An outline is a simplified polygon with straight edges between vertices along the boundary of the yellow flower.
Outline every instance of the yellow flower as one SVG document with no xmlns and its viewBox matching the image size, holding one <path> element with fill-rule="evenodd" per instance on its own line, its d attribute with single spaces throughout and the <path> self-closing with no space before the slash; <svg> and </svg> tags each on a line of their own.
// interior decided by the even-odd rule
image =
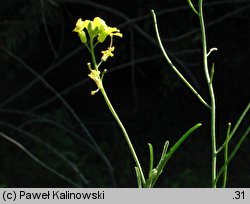
<svg viewBox="0 0 250 204">
<path fill-rule="evenodd" d="M 120 34 L 120 30 L 115 27 L 108 27 L 107 31 L 106 32 L 111 36 L 115 35 L 116 36 L 122 37 L 123 36 L 121 32 Z"/>
<path fill-rule="evenodd" d="M 112 38 L 113 36 L 117 36 L 122 37 L 122 35 L 120 32 L 120 30 L 115 27 L 111 27 L 107 26 L 104 20 L 99 17 L 95 17 L 93 20 L 93 21 L 88 20 L 82 21 L 81 17 L 78 21 L 77 21 L 75 29 L 73 31 L 78 33 L 79 36 L 82 42 L 85 43 L 87 42 L 87 38 L 85 33 L 84 30 L 85 29 L 87 30 L 90 37 L 94 39 L 98 35 L 97 40 L 102 43 L 103 42 L 104 42 L 107 36 L 110 36 Z"/>
<path fill-rule="evenodd" d="M 112 52 L 114 51 L 115 47 L 110 47 L 106 50 L 101 52 L 103 55 L 101 59 L 102 61 L 106 61 L 108 57 L 113 57 L 114 55 Z"/>
<path fill-rule="evenodd" d="M 84 28 L 82 19 L 81 18 L 77 20 L 79 21 L 77 21 L 75 29 L 72 31 L 77 32 L 82 31 Z"/>
<path fill-rule="evenodd" d="M 75 29 L 74 28 L 73 32 L 77 32 L 80 39 L 83 43 L 86 43 L 87 42 L 87 38 L 85 32 L 83 31 L 84 27 L 85 29 L 88 23 L 87 21 L 82 21 L 81 17 L 80 19 L 77 20 L 79 21 L 77 21 Z"/>
<path fill-rule="evenodd" d="M 111 38 L 115 35 L 116 36 L 122 37 L 122 33 L 121 35 L 120 30 L 115 27 L 109 27 L 108 26 L 104 27 L 104 30 L 99 34 L 98 39 L 99 42 L 104 42 L 107 36 L 110 36 Z"/>
<path fill-rule="evenodd" d="M 107 28 L 107 26 L 104 20 L 99 17 L 95 17 L 93 21 L 93 28 L 91 29 L 95 30 L 96 28 L 100 31 L 104 29 L 106 26 Z"/>
<path fill-rule="evenodd" d="M 90 69 L 91 73 L 87 75 L 94 81 L 95 81 L 96 85 L 97 85 L 98 89 L 102 89 L 103 88 L 102 81 L 100 77 L 100 71 L 91 69 L 91 71 Z"/>
</svg>

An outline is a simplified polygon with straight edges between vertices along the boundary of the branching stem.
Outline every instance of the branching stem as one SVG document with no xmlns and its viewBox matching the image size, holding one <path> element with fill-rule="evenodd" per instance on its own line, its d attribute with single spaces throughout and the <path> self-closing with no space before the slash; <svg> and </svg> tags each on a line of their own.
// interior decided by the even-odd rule
<svg viewBox="0 0 250 204">
<path fill-rule="evenodd" d="M 195 89 L 186 79 L 178 70 L 172 62 L 170 58 L 168 56 L 163 46 L 159 32 L 157 24 L 156 16 L 154 10 L 151 10 L 153 17 L 155 29 L 158 42 L 161 50 L 164 56 L 168 63 L 171 67 L 173 70 L 178 76 L 187 86 L 195 95 L 200 101 L 203 104 L 208 108 L 210 109 L 211 108 L 208 104 Z"/>
<path fill-rule="evenodd" d="M 217 170 L 216 171 L 217 156 L 216 137 L 216 105 L 214 91 L 211 79 L 209 74 L 208 63 L 207 57 L 208 57 L 207 47 L 206 38 L 206 33 L 202 6 L 203 0 L 199 0 L 199 16 L 201 31 L 202 42 L 203 54 L 203 63 L 205 75 L 208 86 L 210 96 L 211 110 L 210 108 L 211 120 L 211 138 L 212 146 L 211 144 L 212 152 L 212 187 L 216 187 L 216 183 L 214 182 L 216 178 Z"/>
</svg>

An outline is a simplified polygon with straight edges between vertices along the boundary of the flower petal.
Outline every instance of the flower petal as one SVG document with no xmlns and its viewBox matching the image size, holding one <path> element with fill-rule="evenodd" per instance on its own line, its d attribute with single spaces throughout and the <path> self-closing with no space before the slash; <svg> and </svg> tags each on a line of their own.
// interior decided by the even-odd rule
<svg viewBox="0 0 250 204">
<path fill-rule="evenodd" d="M 102 61 L 106 61 L 108 58 L 109 57 L 113 57 L 114 55 L 112 52 L 114 51 L 115 47 L 110 47 L 106 50 L 101 52 L 103 55 L 101 59 Z"/>
</svg>

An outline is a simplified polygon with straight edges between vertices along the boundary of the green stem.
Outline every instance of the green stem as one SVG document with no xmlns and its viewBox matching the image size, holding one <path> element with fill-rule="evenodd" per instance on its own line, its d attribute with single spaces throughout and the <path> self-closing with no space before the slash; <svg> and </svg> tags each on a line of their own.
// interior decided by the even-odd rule
<svg viewBox="0 0 250 204">
<path fill-rule="evenodd" d="M 241 115 L 237 121 L 232 131 L 230 132 L 229 141 L 231 140 L 237 130 L 244 118 L 247 114 L 250 108 L 250 103 L 248 103 L 247 107 L 246 107 Z M 217 154 L 224 148 L 225 144 L 225 142 L 220 146 L 222 147 L 218 148 L 217 153 Z"/>
<path fill-rule="evenodd" d="M 133 157 L 137 167 L 139 169 L 143 185 L 144 187 L 145 183 L 145 179 L 140 163 L 133 146 L 127 132 L 119 118 L 114 109 L 106 93 L 104 88 L 103 88 L 99 90 L 101 91 L 101 92 L 109 109 L 117 122 L 120 127 L 122 131 L 126 141 L 128 145 Z"/>
<path fill-rule="evenodd" d="M 93 39 L 94 38 L 90 37 L 90 51 L 92 60 L 94 65 L 94 69 L 98 70 L 98 66 L 96 61 L 94 49 L 95 46 L 93 44 Z"/>
<path fill-rule="evenodd" d="M 250 131 L 250 127 L 249 125 L 247 129 L 241 138 L 232 152 L 229 156 L 227 160 L 223 165 L 220 170 L 219 170 L 215 180 L 214 183 L 215 186 L 216 184 L 218 181 L 218 180 L 224 171 L 225 169 L 234 157 L 240 148 L 243 142 L 244 142 Z"/>
<path fill-rule="evenodd" d="M 136 169 L 136 174 L 139 175 L 139 173 L 141 178 L 138 178 L 138 181 L 142 180 L 142 183 L 144 187 L 146 182 L 138 157 L 133 146 L 126 130 L 115 111 L 108 97 L 104 88 L 105 87 L 99 88 L 101 87 L 98 87 L 101 92 L 108 107 L 113 116 L 117 122 L 122 131 L 126 141 L 128 145 L 135 162 L 139 172 L 138 173 Z M 90 37 L 90 51 L 95 71 L 96 69 L 97 71 L 100 65 L 101 65 L 102 61 L 98 64 L 97 63 L 94 50 L 95 45 L 93 43 L 93 39 L 94 38 Z M 105 72 L 105 69 L 100 79 L 101 81 L 103 80 L 103 76 Z"/>
<path fill-rule="evenodd" d="M 195 8 L 192 2 L 190 1 L 192 0 L 188 0 L 188 3 L 190 7 L 193 11 L 195 14 L 199 15 L 199 14 Z"/>
<path fill-rule="evenodd" d="M 224 163 L 226 163 L 228 159 L 228 146 L 230 135 L 230 133 L 231 123 L 228 123 L 228 127 L 226 137 L 224 151 Z M 223 188 L 227 187 L 226 186 L 227 182 L 228 169 L 226 165 L 225 167 L 223 177 Z"/>
<path fill-rule="evenodd" d="M 185 78 L 178 70 L 174 65 L 168 56 L 164 48 L 160 37 L 158 28 L 157 23 L 156 16 L 154 10 L 151 10 L 153 17 L 155 29 L 158 42 L 161 50 L 164 56 L 168 63 L 171 67 L 173 70 L 178 76 L 187 86 L 195 95 L 200 101 L 203 104 L 208 108 L 210 109 L 211 108 L 198 92 L 195 89 Z"/>
<path fill-rule="evenodd" d="M 212 187 L 216 188 L 216 183 L 213 181 L 215 181 L 217 172 L 216 167 L 217 161 L 216 134 L 216 107 L 214 91 L 211 79 L 210 78 L 208 67 L 207 54 L 206 33 L 204 19 L 203 14 L 203 10 L 202 6 L 203 0 L 199 0 L 199 16 L 201 31 L 202 40 L 203 54 L 203 60 L 205 75 L 209 90 L 210 97 L 211 103 L 211 107 L 210 111 L 211 117 L 211 138 L 212 146 L 211 144 L 212 152 Z"/>
</svg>

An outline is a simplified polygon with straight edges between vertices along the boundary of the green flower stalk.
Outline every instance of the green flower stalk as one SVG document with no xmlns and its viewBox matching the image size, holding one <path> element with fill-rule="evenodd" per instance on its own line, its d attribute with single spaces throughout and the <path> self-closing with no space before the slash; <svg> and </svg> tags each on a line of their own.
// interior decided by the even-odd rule
<svg viewBox="0 0 250 204">
<path fill-rule="evenodd" d="M 135 169 L 138 183 L 138 187 L 153 187 L 167 162 L 172 155 L 179 147 L 188 136 L 199 127 L 202 125 L 198 123 L 190 129 L 175 143 L 168 153 L 167 151 L 169 143 L 167 140 L 164 146 L 162 155 L 157 166 L 154 169 L 153 147 L 149 142 L 150 158 L 150 164 L 149 175 L 146 180 L 140 163 L 138 157 L 132 144 L 129 136 L 125 128 L 120 120 L 109 99 L 104 88 L 103 83 L 103 78 L 106 71 L 105 69 L 102 71 L 99 70 L 101 64 L 109 58 L 114 56 L 114 52 L 115 48 L 113 44 L 113 36 L 121 37 L 123 36 L 119 29 L 115 27 L 110 27 L 106 25 L 105 21 L 98 17 L 97 17 L 92 20 L 94 21 L 87 20 L 83 21 L 80 19 L 77 21 L 75 29 L 73 31 L 77 33 L 82 43 L 86 46 L 89 51 L 91 55 L 92 60 L 92 64 L 89 62 L 87 65 L 90 72 L 88 75 L 95 83 L 98 89 L 91 91 L 91 95 L 93 95 L 100 91 L 101 92 L 108 107 L 114 118 L 121 129 L 125 139 L 128 145 L 136 165 Z M 105 50 L 101 51 L 102 56 L 101 57 L 99 63 L 97 63 L 95 52 L 95 48 L 99 43 L 103 43 L 106 39 L 110 39 L 109 47 Z"/>
<path fill-rule="evenodd" d="M 129 147 L 137 167 L 139 169 L 140 175 L 143 185 L 145 184 L 145 179 L 140 163 L 133 146 L 131 142 L 127 132 L 119 118 L 110 101 L 107 95 L 102 83 L 104 75 L 106 71 L 105 69 L 102 73 L 99 69 L 100 65 L 104 62 L 110 57 L 114 56 L 113 51 L 114 53 L 115 48 L 113 45 L 113 36 L 121 37 L 123 36 L 119 29 L 115 27 L 110 27 L 106 25 L 105 21 L 98 17 L 94 17 L 93 21 L 88 20 L 82 21 L 81 17 L 77 22 L 75 28 L 73 31 L 78 33 L 78 35 L 82 43 L 87 47 L 91 54 L 93 66 L 94 68 L 91 67 L 91 63 L 87 64 L 90 71 L 89 77 L 94 81 L 97 86 L 97 89 L 91 91 L 91 95 L 95 94 L 100 90 L 108 107 L 121 129 L 123 133 L 127 143 Z M 102 55 L 100 62 L 97 64 L 95 53 L 95 48 L 99 43 L 103 43 L 108 37 L 110 37 L 110 42 L 109 47 L 105 50 L 101 51 Z"/>
</svg>

